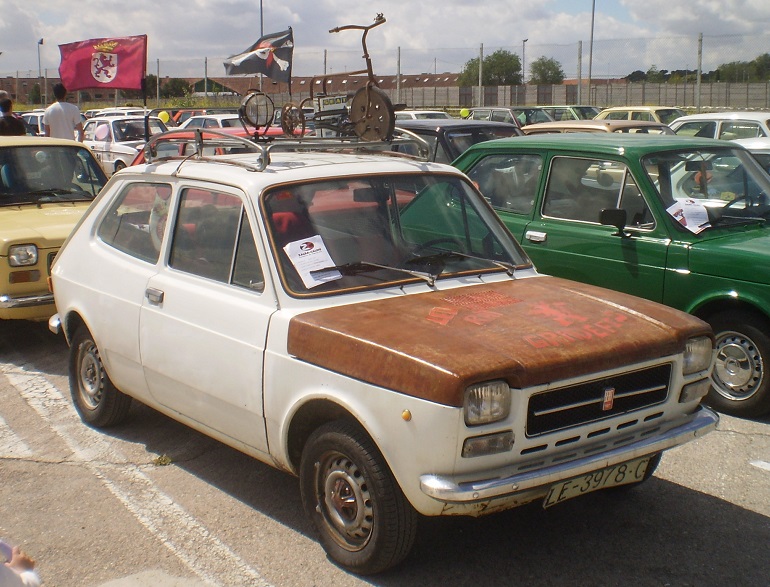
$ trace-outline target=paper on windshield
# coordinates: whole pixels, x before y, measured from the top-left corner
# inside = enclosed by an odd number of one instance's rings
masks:
[[[689,199],[680,199],[676,200],[675,204],[667,208],[667,212],[673,216],[680,224],[695,234],[698,234],[710,226],[706,207],[695,200]]]
[[[309,289],[330,281],[342,278],[341,273],[335,269],[325,271],[321,270],[335,265],[329,254],[321,236],[316,235],[312,237],[291,242],[285,246],[284,250],[297,271],[305,287]]]

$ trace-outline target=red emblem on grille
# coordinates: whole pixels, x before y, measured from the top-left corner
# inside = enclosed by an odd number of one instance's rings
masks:
[[[615,393],[615,387],[608,387],[610,388],[605,388],[604,393],[604,397],[602,405],[602,411],[608,411],[613,408]]]

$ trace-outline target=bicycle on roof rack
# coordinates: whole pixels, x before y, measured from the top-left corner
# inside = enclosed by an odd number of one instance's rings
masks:
[[[363,59],[366,63],[366,69],[349,72],[323,75],[319,81],[322,91],[315,95],[316,76],[311,82],[310,97],[303,100],[299,105],[293,102],[284,103],[280,111],[280,120],[283,133],[291,137],[304,136],[307,125],[305,110],[313,109],[312,119],[318,137],[336,137],[355,136],[366,141],[391,140],[395,127],[395,116],[393,104],[387,94],[380,89],[373,72],[372,63],[365,40],[370,30],[386,22],[383,14],[379,12],[371,25],[350,24],[333,28],[328,32],[335,33],[347,30],[362,30]],[[274,117],[275,107],[269,96],[257,91],[250,91],[241,104],[238,114],[259,132],[259,128],[270,124]],[[331,78],[356,76],[366,74],[366,84],[350,96],[346,93],[330,95],[326,89]]]

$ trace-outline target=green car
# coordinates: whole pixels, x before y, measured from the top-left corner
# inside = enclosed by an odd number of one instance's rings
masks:
[[[744,147],[726,141],[659,135],[575,134],[529,136],[497,140],[474,145],[453,163],[473,180],[542,272],[615,289],[667,304],[695,315],[710,323],[718,341],[709,402],[723,413],[753,418],[770,412],[770,227],[770,177]]]

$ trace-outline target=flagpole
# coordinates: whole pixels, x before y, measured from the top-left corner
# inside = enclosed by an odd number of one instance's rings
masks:
[[[263,14],[263,0],[260,0],[260,38],[264,37]],[[259,88],[262,92],[262,82],[263,76],[261,72],[259,75]]]

